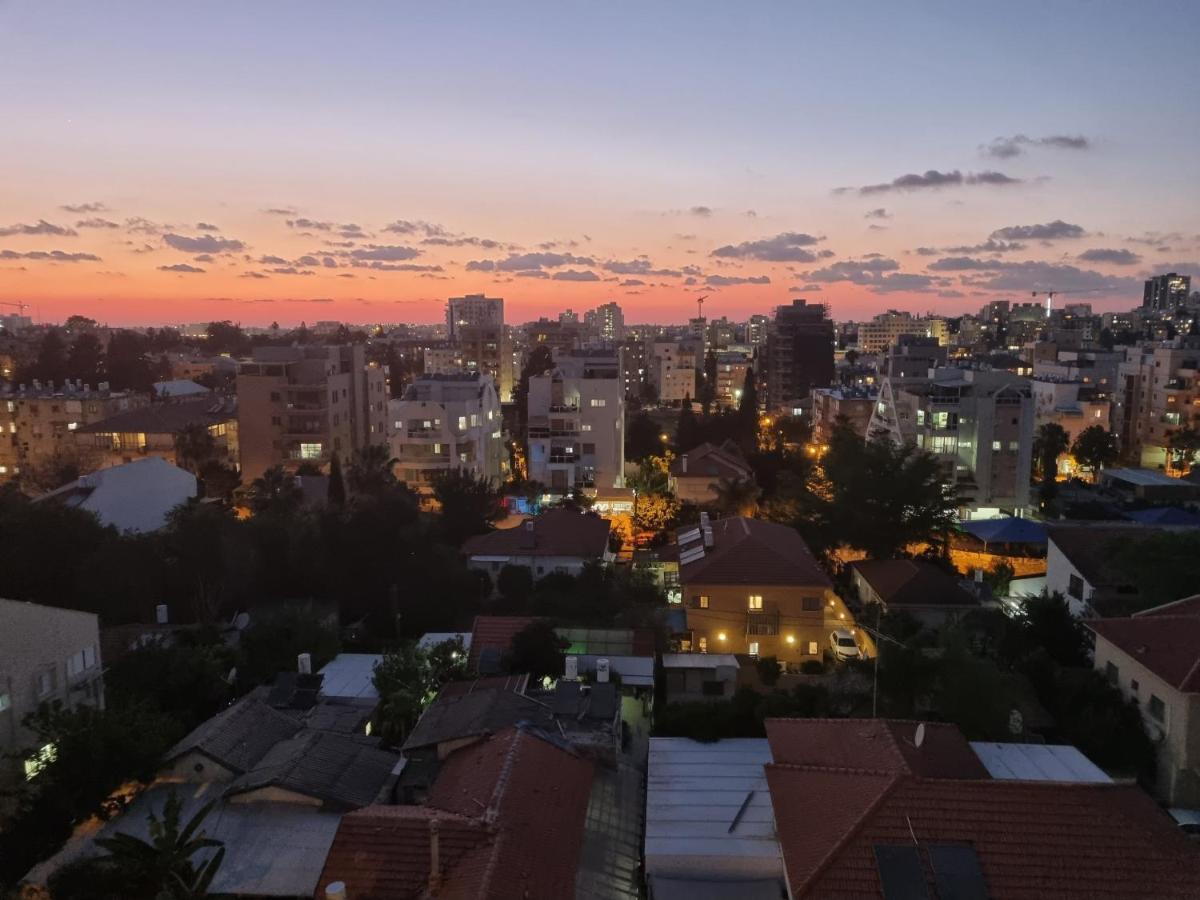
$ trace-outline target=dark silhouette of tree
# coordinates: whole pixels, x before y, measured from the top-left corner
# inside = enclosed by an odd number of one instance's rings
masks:
[[[227,320],[210,322],[206,329],[206,337],[204,345],[206,351],[215,354],[226,354],[237,355],[247,352],[250,348],[251,344],[241,327]]]
[[[496,587],[511,609],[524,610],[533,591],[534,585],[532,573],[527,566],[506,565],[498,572]]]
[[[754,516],[758,509],[758,502],[762,493],[752,479],[736,479],[720,478],[715,485],[716,500],[715,505],[721,516]]]
[[[287,515],[296,511],[302,502],[302,492],[295,482],[295,477],[278,465],[270,468],[252,482],[249,492],[249,498],[252,511],[256,514],[270,514]]]
[[[699,426],[693,410],[690,396],[685,396],[681,405],[676,428],[675,443],[680,453],[687,452],[699,444],[702,440]]]
[[[758,431],[758,404],[755,374],[752,367],[748,367],[746,373],[742,388],[742,392],[738,405],[739,429],[742,437],[750,442],[752,448]]]
[[[39,346],[38,352],[32,367],[27,374],[23,373],[19,380],[24,381],[38,380],[44,383],[52,382],[61,385],[68,377],[67,347],[59,330],[51,327],[44,335]]]
[[[504,663],[507,671],[514,674],[528,673],[535,681],[546,677],[560,677],[564,672],[564,652],[569,646],[568,642],[558,636],[551,622],[540,620],[531,624],[514,636],[509,650],[504,656]]]
[[[705,357],[698,389],[698,401],[700,402],[703,415],[708,415],[716,397],[717,363],[715,354],[710,349]]]
[[[339,454],[335,452],[332,456],[330,466],[327,494],[327,502],[332,506],[338,508],[344,506],[346,499],[346,488]]]
[[[68,377],[78,380],[95,388],[104,377],[105,362],[103,349],[97,336],[92,331],[84,331],[77,336],[71,345],[67,358]]]
[[[205,425],[199,422],[194,422],[184,427],[174,438],[176,457],[176,461],[179,466],[195,474],[199,474],[206,464],[214,460],[217,454],[216,441]]]
[[[352,493],[357,497],[380,497],[398,484],[394,472],[397,460],[391,457],[389,446],[385,444],[373,444],[362,448],[356,452],[349,466],[346,479]]]
[[[528,412],[528,395],[530,378],[544,374],[554,369],[553,353],[548,346],[541,344],[532,349],[522,369],[514,395],[514,400],[516,404],[518,422],[523,426],[527,420]]]
[[[1100,425],[1094,425],[1083,430],[1074,441],[1071,450],[1079,464],[1094,474],[1117,460],[1119,456],[1119,446],[1116,436]]]
[[[502,497],[487,478],[479,477],[463,469],[456,469],[438,475],[433,482],[434,496],[441,506],[441,530],[447,542],[453,546],[459,546],[469,537],[491,530],[493,523],[505,515]]]
[[[1040,479],[1040,497],[1044,504],[1052,500],[1057,492],[1056,483],[1058,457],[1070,448],[1070,439],[1068,433],[1058,423],[1048,422],[1039,426],[1034,436],[1034,457],[1037,462]]]
[[[625,451],[626,459],[637,463],[648,456],[661,454],[663,450],[660,425],[645,412],[640,412],[630,420],[626,429],[626,444]]]
[[[106,364],[107,380],[114,390],[133,390],[145,393],[149,393],[160,372],[147,358],[148,342],[144,335],[132,331],[122,330],[113,333],[109,339]]]
[[[1167,448],[1168,470],[1178,471],[1185,474],[1192,468],[1200,449],[1200,432],[1191,427],[1185,427],[1173,431],[1167,435]]]

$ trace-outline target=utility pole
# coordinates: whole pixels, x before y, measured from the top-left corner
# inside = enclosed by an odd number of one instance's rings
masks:
[[[877,718],[878,675],[879,659],[882,647],[881,641],[885,641],[902,648],[907,645],[879,631],[882,606],[877,603],[876,618],[876,627],[872,628],[859,623],[858,627],[872,636],[876,643],[874,663],[872,703],[872,718]]]

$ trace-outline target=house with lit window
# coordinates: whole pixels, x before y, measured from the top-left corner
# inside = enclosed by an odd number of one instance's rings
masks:
[[[91,705],[102,709],[104,701],[98,618],[95,614],[0,598],[0,790],[14,779],[36,777],[40,765],[53,758],[54,746],[34,747],[34,735],[22,725],[22,720],[44,703],[60,702],[65,706]],[[21,759],[12,755],[32,751]]]
[[[224,465],[235,467],[239,464],[237,433],[237,406],[233,399],[210,395],[160,402],[123,411],[90,424],[81,425],[75,432],[80,453],[87,458],[94,458],[97,468],[120,465],[149,457],[157,457],[175,465],[181,464],[177,450],[181,435],[196,429],[204,429],[213,440],[215,458]]]
[[[1142,611],[1126,618],[1089,619],[1084,622],[1095,635],[1094,666],[1107,680],[1140,709],[1144,723],[1158,750],[1157,789],[1162,799],[1175,807],[1200,808],[1200,595]]]
[[[681,589],[688,625],[680,647],[684,652],[746,654],[755,657],[773,656],[790,669],[797,669],[804,660],[821,658],[825,610],[834,599],[830,580],[799,534],[793,528],[745,516],[712,520],[702,513],[700,524],[677,532]]]

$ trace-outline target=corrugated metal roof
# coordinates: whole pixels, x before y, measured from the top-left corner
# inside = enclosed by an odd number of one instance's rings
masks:
[[[1074,746],[980,742],[970,742],[971,747],[994,779],[1096,783],[1110,783],[1111,779]]]
[[[324,677],[320,693],[327,697],[355,697],[373,699],[378,699],[378,694],[373,683],[374,668],[382,659],[382,654],[368,654],[340,653],[318,672]]]

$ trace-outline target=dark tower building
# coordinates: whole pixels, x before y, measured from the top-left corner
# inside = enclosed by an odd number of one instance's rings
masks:
[[[791,306],[778,306],[768,328],[767,343],[767,408],[772,411],[791,410],[801,400],[808,398],[812,389],[830,386],[834,376],[834,327],[823,304],[808,305],[805,299],[793,299]]]
[[[1190,288],[1190,276],[1169,273],[1149,278],[1144,283],[1143,309],[1169,311],[1184,306],[1188,299]]]

